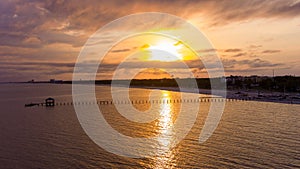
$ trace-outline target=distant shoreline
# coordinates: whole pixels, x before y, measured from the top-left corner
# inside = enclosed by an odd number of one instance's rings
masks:
[[[295,92],[296,93],[287,93],[283,95],[282,93],[278,92],[265,91],[251,90],[228,90],[227,88],[226,94],[226,98],[228,99],[245,100],[251,101],[268,102],[278,103],[291,104],[300,104],[300,94]],[[176,92],[194,93],[198,93],[194,91],[186,89],[182,91],[177,87],[168,87],[148,86],[132,85],[131,88],[147,89],[151,89],[164,90]],[[211,95],[211,89],[200,89],[199,87],[198,91],[199,90],[198,94],[202,94]],[[43,82],[35,83],[26,83],[18,82],[14,84],[42,84]],[[70,83],[46,83],[44,82],[46,84],[51,84],[55,85],[64,84],[72,84]],[[97,86],[110,86],[110,84],[94,84]],[[14,83],[12,82],[10,83],[0,83],[1,84],[9,84]],[[120,87],[122,87],[123,86],[121,84]],[[126,87],[125,84],[123,87]],[[87,84],[89,83],[85,83],[83,84]],[[220,97],[222,96],[218,96],[216,97]]]
[[[261,97],[258,97],[258,93],[257,91],[249,90],[227,90],[226,93],[226,98],[228,99],[245,100],[249,101],[270,102],[274,103],[295,104],[300,104],[300,95],[298,99],[294,98],[295,99],[288,98],[282,99],[282,95],[278,92],[274,92],[266,91],[260,92]],[[186,89],[182,91],[180,91],[180,89],[176,87],[159,87],[139,86],[130,86],[130,88],[147,89],[165,90],[169,91],[178,92],[193,93],[211,95],[211,90],[209,89],[198,89],[199,91],[198,93],[193,91],[194,90],[188,90]],[[298,97],[296,93],[289,93],[287,94],[291,97]],[[102,86],[108,86],[110,85],[97,84],[95,85]],[[218,96],[216,97],[220,97],[222,96]],[[120,87],[122,87],[122,86],[121,84]],[[125,86],[123,86],[123,87],[127,87]]]
[[[256,91],[236,90],[227,90],[226,93],[226,97],[227,99],[246,100],[251,101],[270,102],[276,103],[293,104],[300,104],[300,97],[296,99],[297,95],[297,93],[290,93],[288,94],[292,97],[296,97],[293,99],[289,98],[283,99],[279,92],[273,92],[273,93],[268,91],[260,92],[261,97],[256,96],[258,95]],[[190,90],[191,91],[188,90],[180,91],[179,88],[173,87],[158,87],[138,86],[131,86],[131,88],[150,89],[164,90],[176,92],[197,93]],[[199,93],[197,94],[202,94],[211,95],[211,90],[209,89],[199,89]]]

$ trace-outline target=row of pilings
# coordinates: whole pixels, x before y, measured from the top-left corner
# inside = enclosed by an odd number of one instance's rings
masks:
[[[150,100],[142,100],[144,99],[138,100],[104,100],[90,101],[70,102],[55,102],[55,106],[62,106],[81,105],[96,105],[94,104],[101,105],[106,105],[125,104],[137,104],[135,105],[142,104],[165,104],[184,103],[197,103],[204,102],[202,103],[208,102],[206,103],[213,102],[237,102],[244,101],[248,101],[252,100],[248,98],[244,99],[238,98],[240,99],[232,99],[217,97],[213,98],[209,98],[189,99],[170,99]],[[45,103],[40,103],[36,105],[39,106],[45,106]]]

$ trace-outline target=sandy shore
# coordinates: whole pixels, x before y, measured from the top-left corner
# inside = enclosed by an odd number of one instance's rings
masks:
[[[247,100],[251,101],[268,102],[280,103],[291,104],[300,104],[300,95],[296,93],[287,93],[283,95],[282,93],[265,91],[261,92],[250,90],[227,90],[226,93],[226,98],[228,99]],[[173,87],[156,87],[138,86],[134,86],[134,88],[140,88],[164,90],[179,92],[197,93],[197,91],[193,90],[184,89],[183,91],[180,91],[179,88]],[[209,89],[199,89],[199,94],[211,95],[211,90]],[[215,97],[223,97],[221,96],[212,96]]]

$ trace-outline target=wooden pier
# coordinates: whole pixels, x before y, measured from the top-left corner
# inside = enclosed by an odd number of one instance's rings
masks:
[[[94,101],[70,102],[57,102],[52,98],[47,98],[44,103],[35,103],[25,104],[25,107],[40,106],[50,107],[59,106],[65,106],[92,105],[96,105],[94,104],[101,105],[108,105],[127,104],[131,104],[135,105],[144,104],[167,104],[188,103],[199,103],[220,102],[232,102],[245,101],[249,101],[252,99],[231,99],[219,97],[201,97],[197,99],[164,99],[148,100],[150,99],[129,100],[123,99],[125,100],[99,100],[92,102]]]

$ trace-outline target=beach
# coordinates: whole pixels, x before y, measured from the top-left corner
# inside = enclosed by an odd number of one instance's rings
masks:
[[[251,90],[226,90],[226,99],[245,100],[251,101],[268,102],[280,103],[289,104],[300,104],[300,94],[298,93],[285,93],[285,94],[278,92],[263,91]],[[180,89],[176,87],[158,87],[138,86],[131,86],[129,87],[138,88],[150,89],[165,90],[177,92],[198,93],[200,94],[211,95],[211,90],[209,89],[183,89],[181,92]],[[222,96],[211,96],[214,97],[224,97]]]

